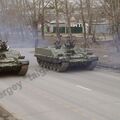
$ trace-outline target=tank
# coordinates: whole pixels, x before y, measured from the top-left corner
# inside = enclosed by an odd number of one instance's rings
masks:
[[[92,70],[96,67],[98,59],[98,57],[91,52],[91,50],[81,48],[77,47],[76,47],[74,43],[68,40],[67,41],[67,42],[63,44],[60,43],[60,41],[56,41],[55,45],[47,47],[36,48],[35,51],[35,56],[37,59],[38,64],[42,67],[59,72],[64,72],[68,70],[68,68],[77,67],[84,69],[91,70]]]
[[[0,73],[7,73],[14,74],[22,76],[26,75],[28,69],[29,61],[25,60],[25,56],[21,56],[23,55],[19,54],[21,53],[15,50],[9,49],[8,45],[7,47],[7,42],[5,42],[1,40],[0,41]]]

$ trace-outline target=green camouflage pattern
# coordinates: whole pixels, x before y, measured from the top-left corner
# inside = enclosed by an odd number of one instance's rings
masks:
[[[65,45],[61,45],[61,47],[52,46],[41,48],[43,47],[39,48],[36,48],[35,51],[35,55],[40,66],[50,69],[60,72],[62,72],[66,71],[69,67],[73,66],[77,66],[78,67],[87,69],[92,70],[96,67],[98,59],[98,57],[91,52],[91,50],[81,48],[77,47],[73,46],[75,45],[71,46],[70,43],[68,46],[64,44]]]
[[[26,58],[20,54],[21,53],[15,50],[9,49],[6,42],[4,42],[0,41],[0,74],[5,73],[14,73],[18,75],[24,75],[26,74],[28,69],[29,61],[23,60]]]

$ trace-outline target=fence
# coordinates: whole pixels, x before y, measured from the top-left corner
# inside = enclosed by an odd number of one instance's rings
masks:
[[[83,33],[83,28],[81,27],[71,27],[71,32],[74,33]],[[60,27],[59,29],[60,33],[68,33],[68,28],[66,27]],[[56,27],[53,27],[53,33],[56,33]]]

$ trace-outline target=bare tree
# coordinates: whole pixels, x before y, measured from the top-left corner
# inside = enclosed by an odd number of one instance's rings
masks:
[[[31,2],[27,0],[23,0],[25,1],[25,7],[24,11],[25,9],[25,15],[26,13],[28,17],[24,17],[26,18],[25,19],[27,18],[28,24],[29,22],[32,27],[33,31],[33,34],[36,42],[35,43],[35,47],[37,47],[39,39],[38,25],[41,24],[41,32],[42,38],[44,41],[45,35],[44,31],[45,25],[45,10],[50,2],[50,0],[32,0]]]
[[[113,38],[115,42],[116,47],[118,52],[120,51],[120,0],[100,0],[101,4],[102,3],[104,11],[104,14],[106,14],[107,18],[109,21],[111,25],[112,35],[113,33]]]
[[[44,34],[44,30],[45,18],[45,2],[46,1],[42,0],[42,19],[41,17],[42,21],[41,19],[41,26],[42,36],[43,40],[45,36]]]
[[[80,13],[82,18],[84,33],[84,42],[85,40],[84,45],[85,49],[88,45],[87,44],[87,36],[86,23],[84,12],[84,10],[83,1],[81,0],[79,0],[80,4],[79,2],[80,7],[79,5],[80,9]]]
[[[89,43],[94,42],[96,42],[96,36],[95,38],[96,34],[96,31],[94,22],[95,23],[97,23],[101,15],[99,11],[100,5],[98,4],[97,3],[95,0],[79,0],[79,1],[77,0],[76,3],[79,9],[80,13],[79,12],[80,16],[81,21],[82,19],[83,24],[83,28],[84,32],[83,30],[84,34],[83,32],[84,38],[84,45],[85,49],[87,47],[89,47]],[[92,25],[94,24],[94,26]],[[92,36],[92,40],[91,38]]]
[[[92,20],[93,16],[92,7],[92,3],[91,2],[93,1],[89,0],[86,0],[86,5],[88,17],[88,35],[89,35],[93,34],[91,33],[92,31]]]
[[[23,25],[24,27],[23,22],[22,12],[21,14],[19,7],[20,9],[19,4],[20,6],[21,2],[17,0],[12,1],[14,0],[1,0],[0,3],[0,11],[1,9],[0,16],[1,16],[0,19],[0,24],[2,24],[4,28],[5,26],[6,28],[7,29],[7,27],[10,29],[14,28],[12,27],[16,28],[18,26],[22,27],[21,26]],[[24,37],[22,29],[21,30],[21,35],[23,38],[24,41]],[[12,29],[11,32],[13,31]],[[7,31],[9,30],[5,30]]]
[[[59,13],[58,4],[58,0],[53,1],[55,2],[55,6],[56,16],[56,32],[57,38],[60,42],[61,40],[61,39],[59,27]]]
[[[65,0],[65,5],[66,17],[67,22],[68,34],[70,38],[71,41],[72,39],[72,38],[71,25],[70,20],[71,16],[69,15],[71,15],[69,11],[68,0]]]

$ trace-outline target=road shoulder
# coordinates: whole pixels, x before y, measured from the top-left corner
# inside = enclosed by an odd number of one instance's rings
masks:
[[[17,119],[10,113],[2,107],[0,105],[0,120],[19,120]]]

